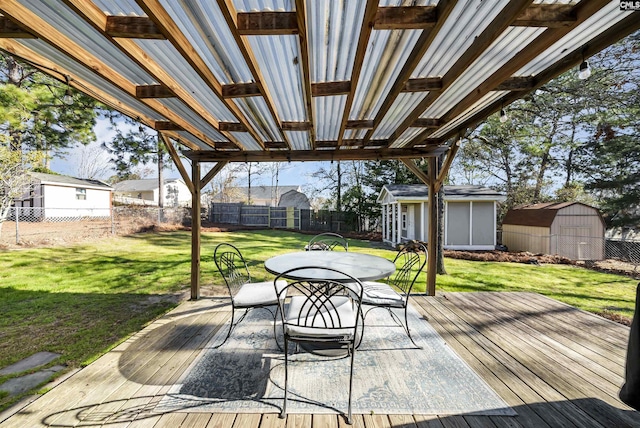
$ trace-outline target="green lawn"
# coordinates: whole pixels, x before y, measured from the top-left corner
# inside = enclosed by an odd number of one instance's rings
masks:
[[[55,363],[64,363],[71,367],[78,367],[90,362],[177,304],[176,294],[188,292],[190,281],[190,232],[163,232],[110,238],[87,244],[66,247],[29,249],[0,252],[0,368],[40,351],[58,352],[64,356]],[[445,259],[445,265],[449,275],[437,276],[437,291],[526,291],[537,292],[586,310],[598,313],[608,312],[627,317],[633,316],[636,281],[622,276],[605,274],[565,265],[530,265]],[[205,289],[212,284],[223,284],[212,261],[213,249],[220,242],[231,242],[238,246],[248,260],[251,273],[255,280],[268,280],[272,278],[263,268],[263,261],[274,255],[303,248],[311,235],[269,230],[215,233],[202,233],[202,284]],[[380,244],[350,239],[350,251],[365,252],[392,259],[396,252],[380,248]],[[421,274],[415,292],[425,292],[426,275]],[[0,410],[8,405],[10,399],[0,397]]]

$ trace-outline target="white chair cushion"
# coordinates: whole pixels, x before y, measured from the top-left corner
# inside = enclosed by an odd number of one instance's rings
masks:
[[[362,302],[363,304],[378,305],[384,305],[398,307],[403,307],[404,303],[403,297],[396,291],[387,284],[378,282],[363,282],[363,295]]]
[[[235,307],[250,307],[264,305],[274,305],[278,303],[273,281],[264,281],[266,282],[245,283],[233,299]],[[277,280],[275,287],[279,293],[287,284],[285,280]],[[284,292],[281,298],[284,299]]]
[[[336,309],[322,308],[324,315],[318,314],[318,308],[313,308],[307,313],[307,309],[303,307],[310,304],[305,296],[292,296],[286,312],[286,321],[304,325],[299,326],[295,325],[287,325],[286,331],[289,336],[324,339],[337,338],[342,339],[352,337],[357,319],[356,311],[349,298],[345,296],[334,296],[330,298]],[[332,319],[337,320],[339,316],[340,324],[335,322],[336,327],[341,324],[342,328],[323,328],[327,325],[332,326],[331,321],[327,321],[326,325],[324,319]],[[307,315],[303,320],[297,321],[302,309],[302,315]]]

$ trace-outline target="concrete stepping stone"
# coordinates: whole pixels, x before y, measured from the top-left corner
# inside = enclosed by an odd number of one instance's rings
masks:
[[[19,377],[10,379],[0,385],[0,391],[8,392],[11,396],[20,394],[28,391],[47,381],[56,373],[67,368],[61,365],[57,365],[46,369],[44,369],[34,373]]]
[[[27,370],[31,370],[38,367],[43,366],[53,361],[61,356],[60,354],[49,352],[38,352],[18,362],[4,368],[0,369],[0,376],[13,374],[23,372]]]

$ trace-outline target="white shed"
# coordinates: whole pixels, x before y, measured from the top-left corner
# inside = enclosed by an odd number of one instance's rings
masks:
[[[503,219],[502,230],[502,242],[511,251],[526,251],[534,253],[555,254],[574,260],[600,260],[604,258],[604,245],[605,223],[598,209],[579,202],[567,202],[563,203],[546,203],[520,206],[508,211]]]
[[[444,186],[445,221],[444,248],[466,250],[495,250],[496,240],[497,204],[504,201],[506,197],[501,193],[482,186]],[[428,202],[428,186],[420,184],[395,184],[383,186],[377,201],[382,205],[382,233],[384,242],[394,245],[410,240],[426,241],[428,234],[427,206]]]
[[[14,201],[14,206],[20,208],[20,216],[35,219],[69,218],[86,217],[110,217],[111,211],[112,187],[102,181],[90,179],[82,179],[60,175],[31,172],[32,185],[30,193]],[[25,211],[24,208],[32,208]]]

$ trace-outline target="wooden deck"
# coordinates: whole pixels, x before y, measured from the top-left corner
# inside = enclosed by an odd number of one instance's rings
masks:
[[[628,328],[536,294],[524,293],[442,293],[435,297],[416,296],[412,302],[429,320],[451,347],[519,414],[515,417],[408,415],[354,415],[356,427],[459,427],[640,427],[640,413],[626,407],[616,396],[623,381]],[[335,415],[289,415],[285,421],[272,414],[153,413],[153,408],[229,315],[229,307],[220,300],[209,298],[184,304],[62,383],[2,423],[0,427],[28,428],[46,426],[62,427],[91,426],[150,428],[171,427],[261,428],[282,427],[311,428],[347,426],[342,417]]]

